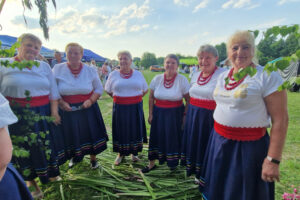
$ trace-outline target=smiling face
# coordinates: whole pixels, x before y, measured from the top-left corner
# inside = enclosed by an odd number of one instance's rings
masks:
[[[168,57],[167,57],[164,62],[164,67],[167,74],[172,75],[176,73],[178,68],[178,64],[176,60],[176,59]]]
[[[38,55],[40,53],[41,45],[38,41],[34,41],[30,39],[25,39],[21,44],[19,48],[18,49],[18,56],[20,60],[34,60]]]
[[[232,63],[234,68],[244,68],[251,65],[253,57],[254,57],[254,50],[252,46],[245,41],[240,41],[232,44],[228,50],[228,57],[229,59]]]
[[[211,53],[207,52],[201,52],[199,56],[198,57],[198,61],[200,68],[200,70],[204,72],[205,73],[206,73],[210,74],[214,69],[216,65],[216,63],[218,59],[219,58],[215,56]]]
[[[124,54],[120,54],[118,58],[119,60],[121,70],[124,69],[129,69],[132,63],[132,61],[130,57],[128,55]]]
[[[81,48],[78,46],[69,46],[67,49],[67,59],[70,64],[77,65],[81,62],[81,59],[83,55],[81,51]]]

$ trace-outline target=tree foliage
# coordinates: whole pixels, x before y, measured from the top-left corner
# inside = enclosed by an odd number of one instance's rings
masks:
[[[257,51],[258,49],[257,55],[259,62],[260,65],[264,66],[267,62],[275,59],[279,57],[283,57],[290,56],[296,52],[300,47],[299,34],[298,29],[299,31],[299,27],[298,25],[294,25],[292,26],[275,26],[266,30],[263,34],[264,38],[261,40],[257,46]]]
[[[227,57],[227,54],[226,45],[223,41],[222,43],[215,46],[216,49],[218,50],[219,58],[216,64],[217,64],[218,67],[220,64],[220,62],[224,61]]]
[[[149,68],[151,65],[155,65],[157,64],[157,60],[155,55],[154,53],[146,52],[144,53],[143,54],[141,58],[141,66],[145,67],[145,69]]]

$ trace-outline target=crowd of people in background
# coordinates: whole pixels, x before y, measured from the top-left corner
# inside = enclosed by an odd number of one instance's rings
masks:
[[[1,61],[16,62],[38,60],[39,65],[22,69],[0,66],[0,144],[2,148],[0,155],[0,197],[4,199],[29,199],[42,197],[43,193],[37,183],[36,178],[43,184],[61,179],[59,167],[69,160],[69,168],[82,161],[84,155],[89,155],[91,170],[99,167],[96,155],[105,153],[109,139],[98,101],[104,91],[113,99],[112,118],[112,150],[117,153],[114,165],[120,165],[126,156],[131,156],[132,163],[140,161],[139,154],[143,149],[143,144],[149,141],[148,158],[149,162],[140,171],[147,173],[157,168],[156,159],[161,164],[166,163],[170,170],[175,170],[179,164],[186,166],[187,176],[194,176],[204,199],[253,199],[270,200],[274,199],[274,182],[279,180],[279,167],[288,126],[287,97],[285,90],[280,91],[276,90],[282,83],[282,78],[275,71],[269,75],[263,71],[263,67],[256,64],[253,60],[255,53],[254,35],[247,31],[238,31],[231,36],[227,43],[228,60],[232,66],[228,69],[215,66],[218,59],[218,51],[211,45],[202,45],[197,53],[200,72],[193,66],[191,82],[184,76],[178,73],[179,61],[175,54],[168,54],[164,60],[165,72],[154,77],[149,86],[141,72],[131,68],[132,56],[129,51],[121,51],[117,54],[120,68],[112,69],[109,62],[105,62],[101,67],[97,67],[95,61],[88,63],[82,63],[83,47],[77,43],[66,44],[66,61],[60,52],[55,52],[55,58],[50,65],[39,56],[42,43],[40,39],[32,34],[22,34],[19,39],[21,44],[15,57],[9,58],[1,58]],[[34,133],[38,139],[38,143],[26,140],[18,145],[29,154],[25,157],[12,155],[9,133],[11,137],[29,138]],[[143,98],[149,91],[149,116],[147,120],[151,126],[149,140],[146,131],[146,124],[143,108]],[[52,116],[52,121],[42,118],[31,125],[26,117],[28,110],[40,116]],[[256,68],[257,72],[252,78],[246,74],[238,80],[233,75],[248,67]],[[36,189],[30,194],[22,179],[26,181],[28,186],[32,186]],[[25,93],[30,90],[30,99]],[[17,170],[10,164],[10,158]],[[270,135],[266,129],[270,127]]]

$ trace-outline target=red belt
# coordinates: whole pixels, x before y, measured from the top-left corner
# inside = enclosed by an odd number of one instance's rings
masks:
[[[158,107],[167,108],[171,108],[178,107],[182,106],[183,102],[182,100],[176,101],[163,100],[155,99],[155,105]]]
[[[249,128],[233,127],[225,126],[221,124],[220,124],[215,121],[214,124],[214,128],[216,132],[226,138],[234,140],[243,141],[253,141],[258,140],[264,136],[266,132],[266,128],[265,127],[261,128]]]
[[[198,107],[204,108],[210,110],[214,110],[216,107],[216,102],[213,100],[198,99],[196,98],[191,97],[190,100],[190,104]]]
[[[141,102],[142,100],[142,96],[137,96],[127,97],[113,96],[113,99],[114,103],[119,104],[129,105],[130,104],[136,104]]]
[[[72,95],[66,95],[62,96],[62,99],[66,102],[71,104],[80,103],[81,103],[87,100],[92,96],[93,92],[92,90],[89,94],[86,94],[82,95],[84,94]]]
[[[36,107],[45,105],[49,104],[49,95],[44,95],[46,96],[39,96],[29,97],[30,99],[28,102],[27,98],[22,98],[6,97],[8,101],[9,101],[11,105],[15,105],[18,104],[22,107],[25,107],[28,103],[30,107]]]

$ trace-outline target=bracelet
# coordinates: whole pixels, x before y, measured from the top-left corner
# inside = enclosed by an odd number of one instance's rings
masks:
[[[268,159],[266,160],[270,160],[269,161],[278,165],[280,164],[280,161],[273,158],[269,156],[265,157]]]

